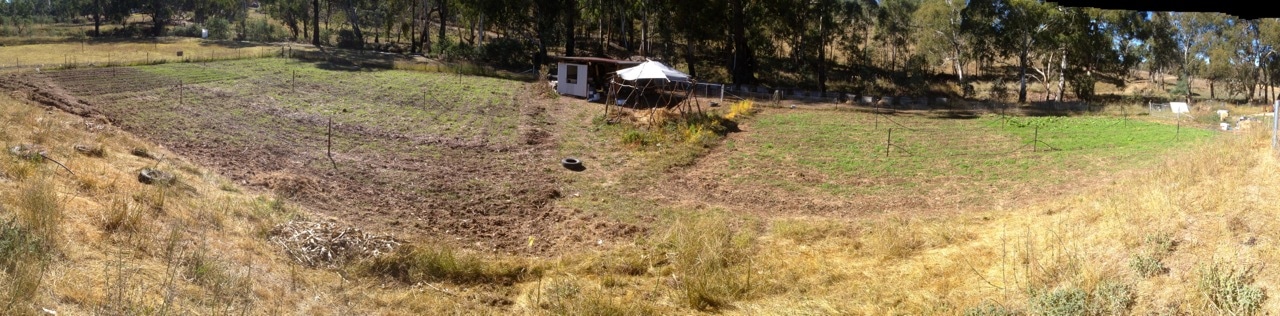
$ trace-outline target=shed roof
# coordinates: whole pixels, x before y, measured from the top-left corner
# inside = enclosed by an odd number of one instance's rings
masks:
[[[632,66],[641,64],[641,62],[635,61],[620,60],[600,57],[579,57],[575,56],[571,57],[565,56],[548,56],[554,59],[567,62],[589,63],[612,64],[622,66]]]

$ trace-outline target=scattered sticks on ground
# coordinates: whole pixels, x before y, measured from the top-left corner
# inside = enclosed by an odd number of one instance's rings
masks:
[[[373,235],[352,227],[340,227],[332,222],[293,221],[275,227],[270,233],[269,241],[283,248],[290,257],[297,262],[310,267],[335,267],[356,258],[375,256],[393,251],[403,243],[388,236]]]

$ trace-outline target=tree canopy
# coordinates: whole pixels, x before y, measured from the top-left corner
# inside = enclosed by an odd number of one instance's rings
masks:
[[[1273,19],[1245,20],[1221,14],[1122,11],[1063,7],[1037,0],[540,0],[11,0],[0,3],[0,35],[23,36],[39,23],[73,22],[126,27],[141,21],[142,36],[172,35],[181,24],[228,23],[235,38],[255,40],[254,18],[271,17],[256,24],[258,28],[280,26],[280,36],[302,42],[460,59],[519,69],[537,68],[549,62],[548,55],[654,58],[681,68],[701,80],[850,92],[878,91],[910,93],[924,77],[965,85],[973,78],[998,77],[1017,84],[1017,101],[1090,99],[1097,81],[1122,85],[1141,69],[1150,80],[1163,82],[1164,74],[1210,85],[1212,98],[1221,94],[1259,99],[1271,98],[1270,90],[1257,87],[1271,82],[1280,69],[1275,47],[1280,43],[1280,23]],[[1029,97],[1027,85],[1042,85],[1047,93]],[[112,35],[93,30],[88,36]]]

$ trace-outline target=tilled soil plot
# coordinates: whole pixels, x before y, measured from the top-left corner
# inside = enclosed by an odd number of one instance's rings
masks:
[[[576,218],[555,209],[551,203],[560,196],[553,170],[558,170],[557,158],[552,157],[553,137],[536,126],[545,124],[541,100],[525,100],[486,105],[490,115],[520,116],[516,126],[483,126],[487,128],[515,128],[519,134],[514,142],[495,142],[422,133],[398,133],[370,124],[335,121],[328,117],[279,105],[272,96],[215,86],[189,85],[179,88],[163,85],[168,80],[132,70],[96,69],[74,73],[32,74],[0,78],[0,88],[40,97],[40,102],[76,111],[82,115],[101,115],[119,127],[149,139],[246,185],[271,189],[281,196],[362,227],[410,240],[449,240],[471,248],[516,253],[544,253],[561,249],[591,233],[597,220]],[[111,86],[122,94],[80,96],[67,91],[102,92],[102,79],[137,84]],[[172,102],[173,89],[183,89],[185,102]]]

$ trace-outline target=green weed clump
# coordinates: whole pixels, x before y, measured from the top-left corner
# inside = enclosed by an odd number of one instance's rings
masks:
[[[1087,308],[1087,301],[1088,295],[1081,289],[1073,287],[1055,289],[1048,292],[1033,296],[1031,302],[1031,309],[1038,315],[1056,316],[1057,315],[1084,315]]]
[[[1021,311],[1000,305],[988,302],[986,302],[980,305],[966,309],[963,314],[965,316],[1011,316],[1022,315]]]
[[[1115,283],[1104,283],[1097,285],[1091,293],[1077,287],[1072,286],[1058,288],[1050,291],[1034,294],[1031,299],[1030,306],[1035,315],[1126,315],[1134,303],[1135,296],[1131,288],[1127,285]]]
[[[1201,267],[1198,283],[1198,288],[1202,295],[1206,309],[1215,313],[1223,313],[1233,315],[1252,315],[1257,314],[1261,307],[1262,302],[1267,298],[1262,288],[1251,285],[1254,269],[1240,270],[1215,263],[1211,265]]]
[[[1145,238],[1145,248],[1139,253],[1134,255],[1130,262],[1130,267],[1144,277],[1150,277],[1168,272],[1168,268],[1163,265],[1163,259],[1169,255],[1176,247],[1176,241],[1167,233],[1150,235]]]
[[[402,246],[394,253],[376,257],[358,265],[357,269],[367,275],[389,277],[408,284],[423,282],[448,282],[460,284],[494,283],[505,284],[513,283],[525,275],[533,272],[526,267],[488,262],[478,256],[457,252],[453,249],[446,247],[426,248],[428,247]]]

